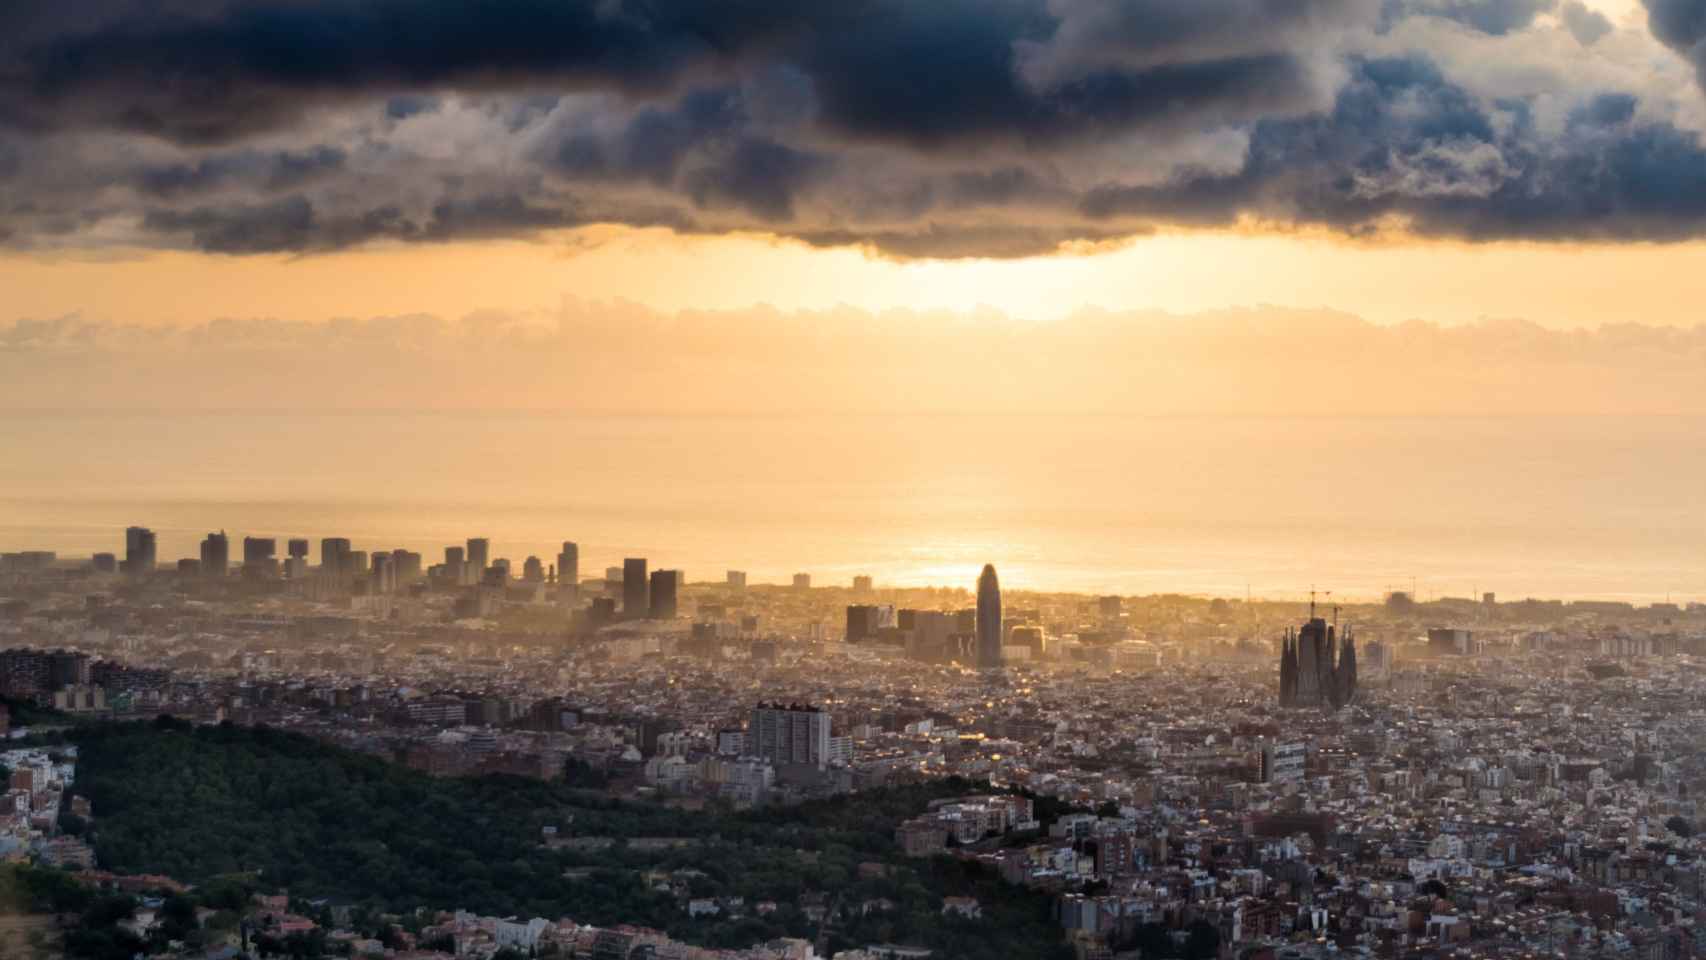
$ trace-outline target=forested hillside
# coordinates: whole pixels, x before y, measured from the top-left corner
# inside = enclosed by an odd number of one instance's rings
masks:
[[[833,926],[840,946],[892,940],[936,947],[950,957],[1048,957],[1061,947],[1048,898],[1002,885],[988,873],[953,860],[905,861],[892,843],[893,826],[923,809],[929,799],[975,789],[958,780],[883,789],[782,810],[703,814],[610,799],[562,784],[510,777],[440,779],[291,733],[229,726],[197,727],[164,719],[151,725],[103,726],[79,732],[78,790],[94,803],[93,841],[103,867],[132,872],[160,872],[190,882],[252,871],[265,887],[399,911],[463,908],[487,914],[562,917],[602,925],[636,922],[706,945],[745,946],[774,935],[816,936],[819,926],[800,909],[805,898],[852,905],[887,899],[893,907],[845,917]],[[742,897],[747,905],[773,900],[774,913],[689,919],[676,892],[657,889],[659,875],[685,873],[693,896]],[[985,906],[984,920],[944,918],[940,902],[947,895],[975,895]],[[549,849],[541,840],[548,825],[564,836],[609,839],[603,848]],[[643,851],[625,842],[642,837],[690,838],[689,846]],[[885,864],[888,870],[859,869],[862,863]]]

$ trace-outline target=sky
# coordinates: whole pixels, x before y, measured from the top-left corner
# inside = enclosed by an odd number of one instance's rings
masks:
[[[666,555],[695,569],[798,563],[910,582],[959,581],[993,557],[1018,585],[1287,594],[1326,580],[1370,596],[1408,576],[1565,595],[1702,596],[1697,544],[1706,377],[1706,0],[69,0],[0,4],[0,541],[86,555],[130,522],[158,523],[174,551],[211,529],[451,542],[484,529],[520,553],[574,535],[597,556]]]
[[[0,9],[0,331],[48,322],[191,327],[222,320],[321,323],[428,315],[456,322],[493,314],[547,321],[587,303],[627,303],[658,311],[989,311],[1043,322],[1087,308],[1198,314],[1243,307],[1345,311],[1377,324],[1529,321],[1549,329],[1692,325],[1706,282],[1705,3],[1700,0],[950,0],[800,4],[775,0],[496,0],[478,5],[400,0],[78,0]]]

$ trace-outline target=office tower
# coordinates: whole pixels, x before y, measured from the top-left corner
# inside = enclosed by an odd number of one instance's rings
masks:
[[[306,560],[309,553],[309,541],[304,538],[292,538],[287,541],[287,556],[291,558],[296,558]]]
[[[243,545],[243,575],[247,578],[259,578],[263,579],[276,577],[278,573],[278,562],[275,556],[276,542],[275,538],[245,537]]]
[[[225,531],[216,533],[210,533],[202,542],[200,548],[200,572],[209,578],[224,579],[229,573],[229,541]]]
[[[346,538],[322,538],[320,545],[321,569],[323,573],[336,574],[351,572],[347,559],[351,552],[351,541]]]
[[[578,547],[576,543],[568,541],[564,541],[560,552],[557,558],[557,583],[574,586],[579,584]]]
[[[124,569],[127,574],[134,576],[146,575],[153,572],[156,566],[157,550],[155,533],[150,529],[138,526],[133,526],[126,529],[126,549]]]
[[[391,552],[393,569],[396,580],[399,585],[413,582],[421,578],[423,558],[421,554],[399,548]]]
[[[816,707],[761,703],[752,711],[744,749],[749,755],[770,760],[774,765],[805,764],[823,768],[829,761],[831,716]]]
[[[978,580],[976,616],[976,663],[979,668],[999,668],[1002,664],[1002,612],[1000,590],[996,572],[992,565],[985,565]]]
[[[793,575],[792,582],[794,589],[801,590],[811,589],[811,576],[807,573],[797,573]]]
[[[647,560],[643,558],[626,558],[623,563],[622,576],[623,613],[626,618],[642,618],[647,616],[650,611],[647,571]]]
[[[344,555],[343,562],[344,570],[351,576],[365,572],[369,569],[369,555],[367,551],[352,550]]]
[[[117,558],[113,553],[95,553],[90,561],[95,572],[108,574],[116,573],[118,567]]]
[[[481,582],[489,586],[502,587],[507,586],[511,577],[511,570],[510,561],[506,558],[499,558],[483,571]]]
[[[177,573],[181,576],[192,577],[200,576],[202,569],[202,564],[199,559],[191,558],[182,558],[177,561],[176,568]]]
[[[677,571],[669,570],[659,570],[652,573],[650,580],[649,613],[650,619],[674,619],[677,614],[678,580]]]
[[[395,591],[395,577],[391,554],[383,551],[373,553],[371,558],[370,581],[372,593],[390,593]]]
[[[901,611],[901,627],[908,631],[907,648],[908,656],[913,659],[926,662],[943,662],[950,659],[951,636],[960,631],[956,614],[940,611]]]
[[[542,561],[536,556],[528,556],[524,562],[522,579],[527,582],[543,582],[545,578],[545,573]]]
[[[895,609],[892,605],[849,605],[846,609],[846,643],[856,643],[877,638],[879,631],[896,626],[897,620]],[[916,623],[916,611],[906,611],[910,614],[908,623]]]
[[[1123,604],[1121,596],[1103,596],[1098,599],[1098,607],[1100,615],[1104,620],[1117,620],[1121,618]]]
[[[861,575],[853,577],[853,590],[858,593],[868,593],[872,591],[873,587],[873,578],[867,575]]]
[[[452,546],[444,549],[444,566],[446,575],[452,583],[459,585],[466,585],[466,577],[465,570],[467,566],[464,548]]]
[[[726,574],[726,582],[729,587],[739,590],[743,590],[747,585],[747,575],[745,571],[729,570]]]
[[[471,538],[466,541],[467,560],[474,568],[476,572],[483,573],[490,563],[490,547],[488,538]]]

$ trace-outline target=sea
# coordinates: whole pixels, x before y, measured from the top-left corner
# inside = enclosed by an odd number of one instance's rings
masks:
[[[548,412],[33,412],[0,414],[0,550],[51,549],[68,559],[122,549],[125,525],[153,527],[163,562],[194,554],[205,533],[313,538],[348,536],[358,549],[418,549],[432,562],[470,536],[490,537],[494,556],[554,558],[563,540],[579,543],[583,577],[635,555],[703,582],[743,569],[753,582],[784,582],[800,571],[827,585],[868,573],[882,585],[971,587],[983,563],[995,563],[1006,589],[1301,599],[1314,590],[1352,601],[1409,589],[1422,596],[1706,601],[1706,420],[1693,417],[1168,417],[1069,415],[594,415]]]

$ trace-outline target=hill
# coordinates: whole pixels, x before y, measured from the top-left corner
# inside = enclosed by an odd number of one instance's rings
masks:
[[[198,727],[164,719],[151,725],[104,725],[79,731],[78,790],[95,804],[93,842],[103,867],[130,872],[159,872],[193,883],[235,873],[253,873],[272,889],[394,911],[464,908],[484,914],[567,917],[599,926],[632,923],[660,928],[683,940],[714,946],[745,946],[774,936],[816,936],[819,924],[802,909],[809,901],[849,907],[833,926],[832,947],[899,941],[933,947],[944,957],[1050,957],[1063,950],[1047,897],[1000,884],[990,873],[950,859],[905,860],[892,842],[893,827],[932,799],[975,789],[960,779],[882,789],[786,809],[746,813],[689,812],[611,799],[556,783],[502,776],[442,780],[298,735],[264,728]],[[716,917],[690,918],[681,902],[686,897],[742,898],[744,907]],[[970,895],[984,903],[983,921],[942,917],[942,898]],[[546,826],[588,842],[567,850],[542,843]],[[685,838],[685,845],[637,845],[632,839]],[[766,900],[777,909],[761,915],[753,907]]]

